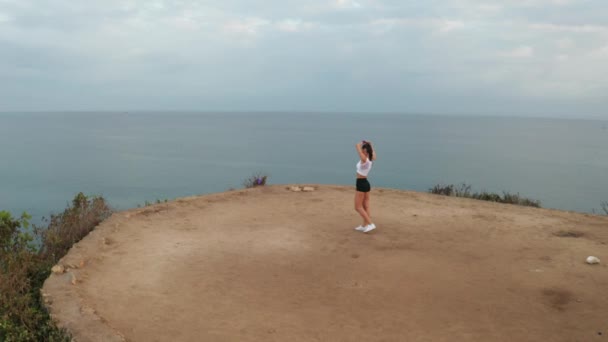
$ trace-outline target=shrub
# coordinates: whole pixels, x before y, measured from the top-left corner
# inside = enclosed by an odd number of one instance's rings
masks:
[[[448,196],[452,196],[454,192],[454,185],[448,185],[438,184],[433,187],[434,188],[429,189],[429,192],[433,194]]]
[[[465,183],[461,183],[457,188],[454,184],[447,185],[439,184],[428,190],[430,193],[448,196],[463,197],[471,197],[470,189],[471,191],[471,186]]]
[[[514,204],[523,206],[527,206],[539,208],[541,207],[541,204],[539,200],[535,200],[523,197],[519,195],[519,193],[515,194],[507,193],[508,192],[503,192],[503,197],[501,202],[504,203]]]
[[[86,197],[80,192],[65,211],[58,215],[52,215],[47,228],[35,227],[32,234],[26,232],[29,226],[29,216],[25,213],[18,219],[13,218],[10,213],[4,211],[0,212],[0,341],[71,341],[68,334],[54,326],[45,308],[40,294],[40,290],[45,280],[50,274],[50,269],[60,258],[64,256],[74,243],[81,239],[110,214],[110,210],[102,197]]]
[[[502,196],[498,194],[485,191],[479,192],[471,192],[472,186],[463,183],[457,187],[452,184],[448,185],[439,184],[429,189],[429,193],[447,196],[470,198],[480,200],[502,203],[514,204],[518,205],[535,207],[540,208],[541,206],[540,201],[530,199],[523,197],[518,194],[514,194],[506,192],[503,192]]]
[[[65,209],[63,213],[56,215],[51,215],[47,229],[37,231],[41,238],[42,246],[41,252],[44,258],[54,263],[66,254],[73,244],[79,241],[84,237],[111,214],[111,210],[103,197],[87,197],[83,193],[79,193],[72,201],[72,206]]]
[[[601,204],[602,209],[606,215],[608,215],[608,202],[604,202],[602,203]]]
[[[243,184],[245,188],[252,188],[261,186],[265,186],[268,178],[268,175],[266,175],[261,173],[257,173],[244,180]]]
[[[474,195],[469,197],[480,200],[495,202],[501,202],[502,200],[501,196],[495,193],[491,193],[484,191],[483,192],[472,194]]]
[[[23,231],[29,228],[29,216],[25,213],[18,219],[14,219],[7,211],[1,211],[0,216],[0,341],[70,341],[68,335],[53,325],[46,310],[43,306],[39,290],[50,272],[50,267],[41,257],[32,235]]]

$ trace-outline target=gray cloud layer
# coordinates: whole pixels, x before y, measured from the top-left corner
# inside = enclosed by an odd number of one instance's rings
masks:
[[[0,0],[0,110],[133,110],[137,109],[228,110],[399,111],[414,112],[528,114],[608,117],[608,24],[608,4],[603,0],[441,0],[412,1],[392,0],[257,0],[192,1],[132,0],[128,1]]]

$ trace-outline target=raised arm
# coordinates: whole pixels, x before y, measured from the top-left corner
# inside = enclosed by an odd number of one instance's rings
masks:
[[[360,142],[356,144],[356,148],[358,153],[360,157],[361,162],[364,163],[367,161],[367,157],[363,151],[362,146],[362,142]]]

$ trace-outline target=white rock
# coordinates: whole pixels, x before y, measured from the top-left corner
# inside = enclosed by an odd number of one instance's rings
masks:
[[[292,186],[290,189],[291,191],[298,192],[302,191],[302,189],[300,187],[296,186]]]
[[[310,192],[316,190],[312,187],[305,187],[304,186],[303,191],[308,192]]]
[[[60,265],[56,265],[52,267],[51,271],[56,274],[60,274],[64,273],[65,269],[64,266]]]
[[[589,256],[586,260],[587,263],[590,264],[598,264],[600,263],[600,259],[594,256]]]

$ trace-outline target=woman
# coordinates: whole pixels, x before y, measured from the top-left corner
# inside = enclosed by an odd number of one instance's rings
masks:
[[[355,210],[360,214],[363,219],[363,224],[355,229],[355,230],[367,233],[375,229],[377,227],[372,222],[370,211],[370,193],[371,187],[367,177],[371,169],[373,162],[376,158],[371,142],[367,141],[364,141],[356,144],[356,148],[359,155],[360,159],[356,166],[357,172],[356,186],[355,203]]]

